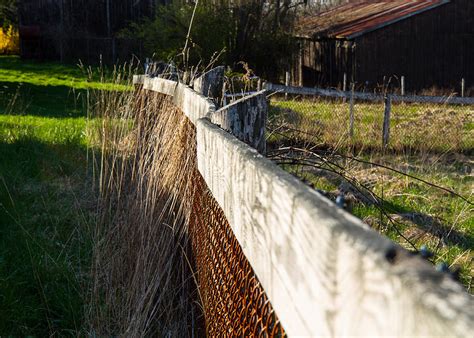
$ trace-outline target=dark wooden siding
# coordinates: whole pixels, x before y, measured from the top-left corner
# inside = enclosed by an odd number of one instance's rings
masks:
[[[335,40],[324,40],[318,41],[302,40],[303,52],[304,57],[301,62],[303,67],[303,79],[295,79],[298,84],[331,86],[336,87],[340,86],[345,71],[348,75],[348,79],[354,79],[358,84],[373,87],[385,83],[390,79],[394,85],[398,85],[400,76],[405,75],[407,90],[414,91],[435,86],[459,90],[461,78],[465,78],[467,86],[474,86],[474,0],[453,0],[452,3],[442,6],[368,33],[354,39],[355,47],[347,48],[348,43]]]
[[[455,0],[451,3],[412,17],[397,23],[364,35],[356,39],[357,53],[356,78],[359,82],[368,80],[372,85],[382,83],[384,77],[400,78],[403,74],[406,78],[407,90],[417,90],[434,86],[458,89],[462,78],[474,86],[474,1],[468,0]]]
[[[98,61],[98,54],[102,55],[104,62],[114,62],[120,58],[128,58],[132,54],[139,54],[140,44],[136,40],[118,39],[115,34],[131,22],[152,14],[156,5],[167,2],[167,0],[24,0],[19,3],[21,51],[23,57],[32,58],[71,60],[81,59],[89,62]],[[39,35],[34,37],[22,34],[22,27],[27,29],[33,27],[37,28]]]

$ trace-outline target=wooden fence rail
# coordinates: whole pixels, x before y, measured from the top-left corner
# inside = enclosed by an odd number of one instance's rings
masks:
[[[408,96],[392,94],[382,95],[370,93],[354,92],[352,95],[351,91],[343,91],[331,89],[327,89],[304,87],[287,86],[269,83],[266,83],[265,89],[272,92],[276,92],[284,94],[322,96],[335,98],[350,99],[353,94],[353,99],[375,102],[383,102],[388,95],[394,103],[402,102],[409,103],[421,103],[444,104],[469,105],[474,105],[474,98],[470,97],[438,96],[422,96],[418,95]]]
[[[466,337],[474,332],[474,303],[463,287],[448,275],[435,271],[434,267],[419,257],[412,255],[292,176],[281,169],[243,141],[250,143],[249,139],[239,140],[245,133],[235,123],[232,128],[220,127],[212,122],[222,119],[212,115],[220,113],[209,99],[185,85],[166,82],[161,78],[147,79],[138,76],[135,83],[142,83],[145,89],[173,95],[175,104],[185,113],[196,126],[198,168],[205,182],[222,209],[247,258],[255,271],[288,335],[295,336],[337,337],[341,336],[404,337]],[[316,94],[318,89],[296,89],[285,87],[291,94]],[[227,120],[241,111],[224,107]],[[259,121],[255,134],[260,136],[265,124]],[[282,87],[268,84],[267,89],[277,91]],[[341,95],[340,92],[322,91],[327,94]],[[245,104],[245,98],[237,104]],[[257,113],[263,119],[265,114]],[[242,125],[249,132],[248,125]]]

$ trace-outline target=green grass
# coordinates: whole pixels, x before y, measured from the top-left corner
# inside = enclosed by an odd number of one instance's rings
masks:
[[[357,157],[362,160],[385,164],[393,168],[446,188],[464,196],[472,203],[473,197],[474,176],[470,173],[473,169],[474,131],[472,121],[474,108],[469,106],[439,107],[424,105],[393,105],[391,128],[391,144],[385,153],[381,151],[383,105],[357,104],[355,108],[355,136],[352,141],[347,135],[349,111],[347,103],[324,101],[284,101],[272,100],[270,110],[269,148],[292,145],[307,149],[328,150]],[[395,226],[373,205],[365,204],[356,198],[351,205],[351,212],[385,235],[409,249],[414,249],[403,237],[404,236],[418,248],[426,244],[435,254],[433,263],[447,262],[452,268],[461,267],[461,279],[468,289],[473,293],[474,206],[456,196],[395,172],[361,163],[346,161],[340,158],[330,158],[346,170],[346,174],[367,186],[375,193],[383,197],[383,208],[396,222]],[[329,192],[333,199],[339,193],[342,179],[323,172],[299,165],[284,165],[284,169],[298,176],[315,188]]]
[[[89,81],[78,67],[46,63],[25,62],[16,57],[0,57],[0,270],[0,336],[22,336],[79,335],[84,333],[85,298],[84,293],[87,287],[91,253],[91,245],[89,228],[95,212],[95,198],[89,181],[90,171],[87,161],[86,115],[82,107],[81,98],[87,88],[106,88],[97,82]]]
[[[384,106],[380,103],[366,103],[356,102],[354,106],[354,134],[353,138],[348,137],[349,125],[349,104],[338,101],[316,99],[314,100],[272,100],[270,112],[271,118],[281,119],[305,126],[300,128],[319,136],[320,141],[332,147],[345,148],[349,147],[368,148],[379,150],[382,148],[382,137]],[[398,151],[407,149],[439,152],[454,151],[472,153],[474,149],[474,106],[457,106],[422,104],[392,104],[390,127],[390,138],[388,149]]]
[[[376,205],[363,203],[361,199],[346,196],[349,201],[349,211],[363,220],[372,227],[409,250],[414,249],[402,236],[406,238],[418,248],[426,245],[435,255],[432,261],[435,264],[445,262],[454,269],[459,267],[461,271],[460,276],[462,282],[472,293],[473,276],[474,220],[473,214],[474,207],[465,201],[451,194],[402,175],[383,169],[375,170],[366,165],[352,165],[346,167],[347,171],[360,182],[366,186],[370,187],[372,191],[383,198],[383,208],[396,223],[392,224]],[[413,167],[408,173],[417,177],[450,189],[464,195],[473,202],[471,190],[474,183],[474,176],[461,174],[454,164],[439,164],[429,167],[416,158],[409,158]],[[284,165],[284,169],[296,175],[315,188],[328,192],[333,200],[338,195],[343,179],[331,174],[312,170],[308,167],[291,165]],[[403,162],[400,157],[385,156],[385,160],[391,159],[391,163]],[[393,165],[394,168],[403,170],[401,166]],[[382,161],[382,159],[370,158],[376,161]],[[341,161],[340,165],[345,166]]]

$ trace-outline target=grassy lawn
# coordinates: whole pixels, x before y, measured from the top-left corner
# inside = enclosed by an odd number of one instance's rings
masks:
[[[474,151],[474,106],[435,105],[425,104],[393,104],[391,111],[389,149],[396,150],[412,149],[428,151],[446,152],[446,151],[469,152]],[[288,120],[288,119],[301,124],[309,132],[320,135],[320,140],[332,146],[343,147],[372,148],[381,148],[384,108],[383,103],[371,103],[355,102],[353,110],[354,117],[353,138],[348,137],[349,123],[349,104],[340,101],[316,100],[272,100],[273,115]]]
[[[271,104],[269,130],[269,156],[276,161],[286,170],[299,177],[309,185],[320,190],[333,200],[342,193],[345,197],[347,208],[375,229],[412,251],[425,246],[435,255],[430,259],[434,264],[447,263],[451,270],[460,269],[460,279],[472,294],[474,270],[473,260],[474,236],[474,161],[473,157],[474,143],[473,107],[431,107],[424,105],[395,105],[392,112],[392,143],[384,154],[381,150],[381,132],[383,105],[356,104],[355,119],[355,142],[348,140],[348,105],[340,102],[317,101],[311,102],[273,100]],[[415,177],[443,188],[448,191],[426,184]],[[368,163],[382,164],[399,172]]]
[[[91,251],[89,226],[94,219],[96,199],[92,190],[85,132],[86,118],[81,99],[87,88],[105,88],[102,84],[88,80],[78,67],[46,63],[25,62],[16,57],[0,57],[0,279],[0,336],[21,336],[80,335],[84,327],[85,304],[84,293],[88,285]]]

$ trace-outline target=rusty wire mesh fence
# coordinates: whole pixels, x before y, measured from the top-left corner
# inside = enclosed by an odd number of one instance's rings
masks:
[[[190,234],[198,279],[198,286],[203,308],[207,336],[213,337],[218,336],[259,337],[284,337],[285,333],[278,319],[266,294],[258,280],[249,262],[246,258],[222,210],[207,188],[206,184],[197,170],[194,179],[196,186],[196,193],[193,205],[190,226]]]
[[[347,98],[341,98],[313,95],[298,95],[280,94],[271,97],[270,124],[284,129],[288,132],[299,132],[298,138],[304,141],[327,146],[338,150],[350,148],[377,150],[439,152],[455,152],[470,153],[474,148],[474,105],[454,105],[442,103],[418,102],[414,103],[382,100],[374,102]],[[278,131],[271,136],[278,138]]]

